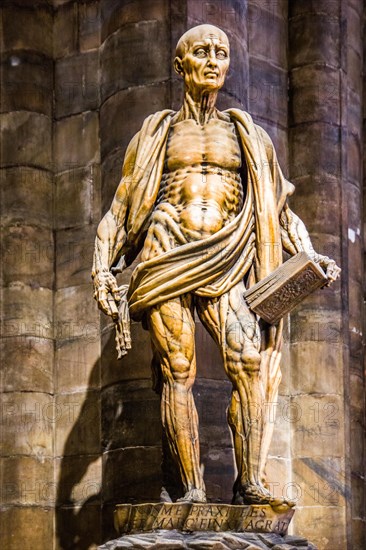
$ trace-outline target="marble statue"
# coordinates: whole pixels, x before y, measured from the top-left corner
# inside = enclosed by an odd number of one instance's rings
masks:
[[[218,92],[223,85],[230,61],[230,46],[226,34],[214,25],[201,25],[186,31],[177,44],[174,68],[184,81],[184,100],[180,111],[165,110],[149,116],[129,144],[124,160],[122,177],[110,208],[99,225],[96,238],[93,271],[95,297],[101,310],[115,319],[118,325],[117,346],[121,356],[131,346],[128,315],[135,320],[142,320],[149,331],[154,353],[153,363],[161,383],[161,415],[170,450],[179,470],[184,489],[181,502],[206,503],[205,485],[200,466],[198,419],[192,392],[196,371],[194,336],[195,328],[194,311],[221,350],[225,371],[232,384],[232,396],[228,411],[228,423],[232,431],[238,475],[234,485],[233,503],[294,506],[291,501],[275,498],[266,487],[265,466],[274,423],[267,421],[276,402],[281,375],[280,370],[282,323],[271,325],[258,318],[249,308],[243,296],[245,290],[268,275],[281,264],[283,250],[293,255],[304,251],[325,270],[328,285],[338,277],[340,270],[334,261],[315,252],[304,224],[288,206],[287,199],[295,187],[281,173],[271,140],[265,131],[254,122],[248,113],[233,108],[221,113],[215,106]],[[131,264],[140,252],[140,260],[132,275],[129,286],[120,289],[114,274]]]

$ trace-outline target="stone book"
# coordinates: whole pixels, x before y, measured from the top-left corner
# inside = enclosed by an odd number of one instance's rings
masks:
[[[279,322],[282,317],[288,313],[305,298],[315,290],[324,286],[328,279],[320,266],[311,260],[307,253],[301,252],[296,255],[276,269],[271,274],[254,285],[244,293],[244,297],[250,309],[271,325]]]

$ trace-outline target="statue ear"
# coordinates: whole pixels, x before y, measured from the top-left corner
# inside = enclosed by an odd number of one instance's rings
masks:
[[[174,68],[177,74],[178,74],[181,76],[183,76],[183,67],[181,58],[177,57],[175,57],[174,62]]]

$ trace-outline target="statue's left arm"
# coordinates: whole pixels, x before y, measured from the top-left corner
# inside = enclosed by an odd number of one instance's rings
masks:
[[[334,260],[324,255],[318,254],[314,249],[308,232],[302,220],[291,210],[286,202],[280,214],[280,223],[282,246],[285,251],[292,255],[303,251],[307,253],[314,262],[319,264],[324,270],[328,279],[327,287],[328,286],[337,279],[341,271]]]

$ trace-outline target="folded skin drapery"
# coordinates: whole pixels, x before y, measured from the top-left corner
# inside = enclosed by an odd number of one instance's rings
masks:
[[[244,277],[250,268],[254,266],[250,284],[263,278],[276,268],[282,261],[282,253],[279,220],[279,214],[288,195],[292,193],[294,187],[283,176],[278,167],[272,144],[266,134],[253,123],[250,115],[235,109],[227,111],[235,123],[240,137],[248,171],[248,180],[245,202],[241,211],[229,224],[210,237],[193,242],[186,243],[155,258],[139,264],[132,275],[128,297],[131,317],[138,321],[146,308],[188,292],[193,292],[200,296],[217,297],[227,292]],[[141,163],[133,175],[133,199],[127,224],[127,241],[136,240],[152,210],[157,194],[163,167],[165,148],[160,145],[163,140],[166,144],[167,131],[160,121],[159,135],[155,134],[151,137],[150,144],[151,153],[145,139],[141,140],[144,144],[143,153],[137,148],[136,162]],[[147,157],[155,164],[147,169]],[[163,125],[171,115],[167,110]],[[141,180],[147,180],[145,186]],[[141,132],[146,132],[143,127]]]

